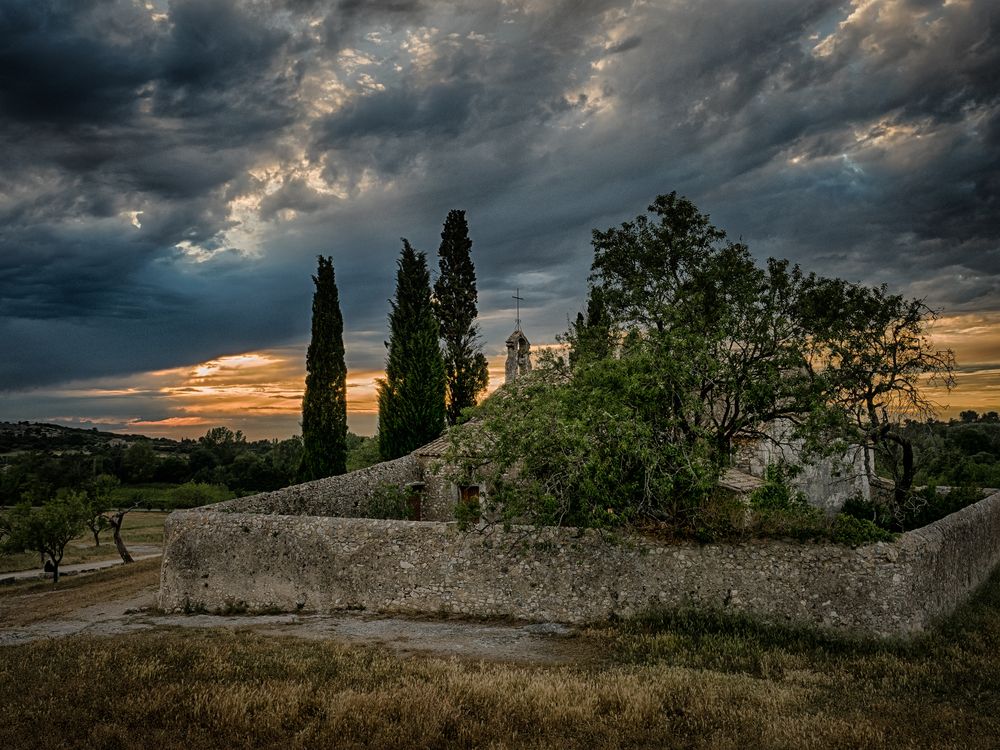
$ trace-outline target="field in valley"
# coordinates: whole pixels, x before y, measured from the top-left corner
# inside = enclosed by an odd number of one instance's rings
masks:
[[[122,531],[123,542],[133,555],[149,548],[162,546],[163,526],[167,513],[155,511],[132,511],[125,516]],[[95,545],[92,533],[88,530],[69,542],[64,552],[61,566],[121,559],[115,547],[110,528],[100,532],[100,546]],[[0,574],[10,572],[36,569],[41,570],[40,555],[36,552],[27,552],[19,554],[0,556]]]

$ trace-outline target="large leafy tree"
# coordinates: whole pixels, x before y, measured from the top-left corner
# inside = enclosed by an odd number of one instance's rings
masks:
[[[908,492],[913,477],[913,455],[898,427],[901,416],[927,410],[920,386],[930,377],[952,384],[952,354],[933,349],[925,333],[932,314],[922,303],[843,281],[806,276],[786,262],[772,259],[761,268],[743,244],[729,242],[690,201],[674,193],[656,198],[647,215],[593,235],[594,255],[587,312],[578,316],[566,337],[571,347],[568,363],[544,361],[533,379],[482,404],[476,424],[456,430],[453,454],[465,482],[478,472],[491,486],[492,499],[511,509],[511,518],[530,517],[542,522],[599,525],[645,515],[683,522],[697,515],[699,503],[733,455],[735,446],[744,439],[794,440],[806,448],[834,452],[848,444],[872,446],[898,457],[897,500]]]
[[[303,481],[346,473],[347,420],[346,415],[346,369],[343,339],[343,321],[332,259],[319,256],[317,273],[312,277],[315,284],[312,309],[312,334],[306,360],[307,373],[302,415],[303,452],[300,475]]]
[[[795,311],[803,281],[801,272],[784,261],[769,260],[765,268],[758,267],[745,244],[731,242],[688,200],[673,193],[658,197],[648,209],[653,216],[641,216],[618,227],[593,232],[592,301],[598,299],[605,310],[603,325],[631,334],[632,344],[625,353],[643,349],[657,369],[660,381],[655,393],[665,414],[670,414],[671,426],[687,442],[709,441],[716,464],[722,466],[729,461],[735,441],[758,435],[763,427],[779,419],[795,421],[812,411],[816,395],[814,384],[804,372],[802,346],[807,334]]]
[[[464,211],[452,209],[448,214],[443,228],[439,250],[439,262],[440,274],[434,286],[434,308],[440,329],[447,382],[447,417],[449,424],[454,424],[465,408],[475,405],[478,395],[488,386],[488,365],[478,340],[477,313],[477,294],[475,270],[471,257],[472,244]]]
[[[530,376],[506,385],[477,407],[475,419],[452,429],[446,463],[449,478],[457,484],[485,483],[487,490],[481,501],[489,513],[514,522],[593,527],[615,526],[645,517],[687,520],[698,499],[713,487],[718,474],[703,443],[683,441],[672,427],[670,414],[662,409],[659,369],[647,351],[640,349],[625,357],[581,360],[571,367],[547,351],[542,353]]]
[[[934,405],[926,394],[926,385],[937,385],[950,390],[955,384],[955,360],[953,351],[935,347],[927,332],[937,315],[921,301],[889,293],[886,287],[868,287],[839,280],[811,277],[800,297],[800,313],[810,334],[805,367],[821,386],[827,413],[837,418],[842,438],[880,454],[882,465],[890,469],[894,483],[894,510],[901,511],[909,499],[917,469],[913,442],[905,427],[906,420],[927,418],[934,414]],[[875,467],[868,463],[868,473],[874,475]]]
[[[379,425],[379,450],[383,459],[388,460],[407,454],[439,436],[445,425],[445,368],[439,344],[439,327],[432,308],[429,273],[425,254],[415,251],[404,238],[403,247],[397,266],[396,290],[389,317],[390,331],[385,378],[378,381]]]

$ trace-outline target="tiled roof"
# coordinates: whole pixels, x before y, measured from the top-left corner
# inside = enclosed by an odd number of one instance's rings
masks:
[[[413,451],[413,455],[425,457],[440,457],[444,455],[449,445],[448,433],[446,432],[439,437],[427,444]]]
[[[451,445],[449,436],[450,428],[439,437],[425,445],[414,450],[411,455],[422,457],[441,458],[447,453]],[[486,436],[479,426],[480,422],[478,418],[474,418],[461,425],[461,430],[466,431],[466,436],[474,439],[481,445]],[[474,447],[474,443],[466,439],[463,447],[467,450]],[[482,454],[481,449],[470,455],[477,456]]]
[[[724,471],[718,481],[718,486],[731,491],[739,493],[749,493],[763,485],[763,480],[759,478],[736,469],[731,468]]]

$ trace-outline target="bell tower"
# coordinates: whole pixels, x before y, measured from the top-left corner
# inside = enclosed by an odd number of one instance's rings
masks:
[[[516,302],[516,322],[515,329],[510,336],[506,339],[507,355],[505,366],[505,383],[511,382],[522,376],[531,370],[530,342],[521,329],[521,322],[519,314],[519,302],[524,300],[519,295],[519,288],[513,297]]]

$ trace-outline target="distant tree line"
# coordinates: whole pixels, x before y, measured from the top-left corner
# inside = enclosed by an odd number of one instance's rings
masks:
[[[206,486],[218,486],[240,495],[277,489],[296,483],[302,459],[302,439],[297,436],[283,440],[247,440],[242,432],[216,426],[199,438],[179,441],[135,439],[124,445],[109,445],[107,441],[80,445],[70,431],[59,437],[50,437],[48,448],[20,449],[0,456],[0,505],[14,505],[26,498],[38,502],[63,488],[83,490],[98,476],[113,476],[123,488],[148,488],[166,490],[171,486],[191,483]],[[348,465],[352,470],[378,461],[373,439],[348,433],[346,437]]]
[[[961,412],[959,419],[944,421],[929,419],[925,421],[907,421],[901,429],[913,445],[917,460],[915,483],[919,485],[958,487],[968,486],[1000,488],[1000,417],[995,410],[982,414],[969,410]]]

